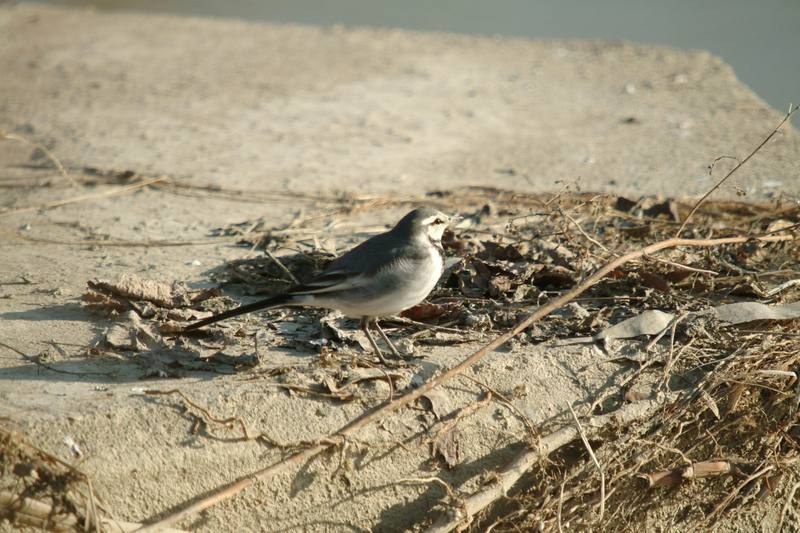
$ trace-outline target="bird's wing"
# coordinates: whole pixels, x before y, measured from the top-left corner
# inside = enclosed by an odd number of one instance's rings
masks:
[[[337,291],[344,289],[349,289],[358,287],[366,277],[350,270],[340,268],[335,270],[329,269],[325,271],[308,282],[291,290],[290,293],[299,295],[308,294],[316,294]]]
[[[362,273],[366,275],[371,275],[383,268],[393,260],[400,243],[396,237],[390,231],[372,237],[353,248],[334,261],[322,275],[330,271],[345,270],[356,273]]]
[[[344,254],[329,265],[327,269],[311,280],[301,286],[291,290],[291,294],[317,294],[357,288],[361,286],[377,274],[389,267],[396,259],[399,249],[403,248],[402,244],[390,231],[375,236],[365,241]]]

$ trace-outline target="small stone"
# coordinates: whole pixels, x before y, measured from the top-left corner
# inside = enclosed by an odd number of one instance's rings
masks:
[[[415,347],[413,342],[409,339],[404,338],[399,341],[394,343],[396,348],[400,354],[406,356],[410,356],[414,355],[415,351]]]

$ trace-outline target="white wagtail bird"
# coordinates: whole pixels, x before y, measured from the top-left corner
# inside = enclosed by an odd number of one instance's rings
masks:
[[[376,320],[380,317],[395,315],[423,301],[437,283],[444,270],[444,255],[441,238],[451,218],[436,210],[424,207],[413,210],[402,218],[391,230],[370,238],[338,258],[321,273],[306,283],[293,287],[284,293],[249,304],[197,321],[184,328],[184,333],[221,320],[258,310],[289,306],[304,306],[337,309],[349,317],[361,319],[361,327],[381,361],[387,363],[368,327],[373,323],[395,357],[400,357],[398,352]]]

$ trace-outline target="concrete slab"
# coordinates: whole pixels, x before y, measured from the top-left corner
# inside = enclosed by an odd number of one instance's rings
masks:
[[[481,184],[532,190],[557,188],[556,182],[579,182],[584,189],[632,194],[697,195],[708,189],[707,166],[717,155],[745,156],[780,116],[740,83],[727,65],[707,52],[686,52],[614,42],[547,42],[371,29],[318,28],[159,16],[102,14],[22,4],[0,10],[0,127],[48,141],[58,154],[75,165],[109,166],[211,179],[237,186],[265,186],[298,191],[339,189],[390,192]],[[788,132],[775,141],[736,179],[736,184],[753,197],[776,191],[763,183],[778,181],[785,192],[800,192],[800,138]]]

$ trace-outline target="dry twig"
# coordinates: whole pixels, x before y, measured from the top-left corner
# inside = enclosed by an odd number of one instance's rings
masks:
[[[781,512],[780,519],[779,523],[776,529],[776,533],[780,533],[783,529],[783,525],[787,513],[793,506],[793,501],[796,493],[799,488],[800,490],[800,482],[796,482],[791,488],[787,497],[784,505]]]
[[[444,488],[447,495],[453,501],[459,501],[458,497],[450,485],[438,477],[429,477],[427,478],[405,478],[398,481],[400,483],[423,484],[428,484],[433,483],[438,485]]]
[[[751,159],[764,145],[771,140],[773,136],[777,134],[780,129],[789,119],[800,106],[793,106],[779,123],[766,137],[760,144],[756,147],[721,179],[705,194],[701,197],[688,214],[675,234],[675,238],[679,237],[685,228],[691,218],[707,198],[714,192],[737,171]]]
[[[170,247],[193,246],[217,245],[229,242],[237,242],[241,237],[219,237],[211,239],[185,240],[173,240],[157,239],[137,241],[111,239],[105,240],[101,239],[69,240],[61,240],[39,237],[35,237],[9,232],[4,232],[0,227],[0,234],[4,233],[9,236],[23,241],[71,246],[138,247]]]
[[[79,372],[60,369],[41,361],[40,357],[28,355],[14,347],[0,341],[0,346],[4,347],[18,354],[25,360],[47,370],[58,373],[77,376],[96,376],[113,377],[114,374],[102,372]]]
[[[494,396],[520,419],[528,432],[530,438],[534,439],[538,438],[538,434],[535,429],[529,417],[524,413],[508,398],[489,385],[477,379],[462,373],[461,377],[473,382],[486,390],[490,397]]]
[[[578,230],[583,236],[593,244],[597,246],[603,250],[608,253],[612,253],[607,247],[586,233],[577,221],[570,216],[567,212],[560,208],[558,210],[560,214],[569,220]]]
[[[437,430],[435,436],[431,439],[434,443],[443,435],[457,425],[461,421],[484,407],[492,401],[493,397],[492,392],[485,392],[478,401],[469,404],[460,409],[453,417],[442,424],[442,427]]]
[[[66,514],[58,514],[51,504],[25,497],[21,497],[6,491],[0,491],[0,508],[4,509],[13,510],[14,518],[12,525],[25,526],[33,528],[64,533],[85,530],[74,516]],[[134,531],[142,526],[142,524],[128,522],[106,517],[99,517],[95,527],[103,531],[111,533],[125,533]],[[182,529],[164,528],[161,533],[184,533]]]
[[[72,186],[75,187],[79,185],[72,176],[67,171],[60,161],[52,152],[42,145],[19,135],[0,131],[0,140],[10,140],[26,144],[38,149],[50,160],[62,176],[69,181]]]
[[[260,434],[255,436],[251,434],[244,420],[240,417],[219,418],[212,415],[208,409],[196,403],[178,389],[163,390],[151,389],[145,389],[144,394],[151,396],[156,396],[177,395],[182,398],[185,403],[202,413],[207,420],[229,428],[234,423],[238,424],[244,436],[244,440],[248,441],[257,439],[263,436]]]
[[[557,512],[557,521],[558,529],[559,533],[563,533],[562,518],[562,512],[564,496],[564,489],[566,484],[567,478],[565,473],[562,482],[560,486],[559,497]]]
[[[603,470],[593,451],[586,435],[574,410],[568,401],[567,405],[577,427],[579,435],[585,447],[596,467],[600,476],[600,507],[597,522],[601,523],[603,519],[605,508],[606,491],[605,488],[605,475]]]
[[[264,252],[271,261],[287,276],[290,281],[296,285],[300,284],[299,280],[293,274],[285,265],[266,248],[265,247]]]
[[[36,206],[23,207],[10,209],[0,212],[0,216],[30,212],[53,208],[76,203],[80,203],[90,201],[116,196],[152,185],[156,183],[162,182],[168,179],[165,175],[160,177],[142,181],[142,182],[119,188],[116,188],[95,194],[81,195],[61,200],[50,202]]]
[[[523,451],[510,463],[497,473],[492,483],[486,485],[477,492],[464,500],[466,515],[462,514],[455,516],[445,515],[426,530],[426,533],[446,533],[459,527],[473,516],[507,494],[520,478],[534,465],[546,458],[549,454],[580,437],[577,427],[573,424],[569,424],[542,438],[537,447]],[[625,405],[613,413],[592,417],[588,426],[591,433],[596,433],[611,424],[625,425],[652,415],[663,403],[658,400],[644,400],[640,402]],[[677,397],[677,393],[665,398],[665,404]]]
[[[646,480],[649,488],[677,485],[684,480],[718,476],[730,473],[732,467],[728,461],[701,461],[703,462],[690,463],[682,467],[676,469],[656,472],[648,474],[643,474],[639,476]]]
[[[99,533],[100,525],[102,518],[100,514],[91,478],[81,470],[34,445],[12,431],[0,426],[0,436],[8,440],[12,440],[15,445],[30,449],[37,455],[52,464],[57,464],[72,472],[76,477],[83,480],[87,488],[86,500],[87,504],[85,519],[85,527],[87,531],[90,524],[94,525],[95,530]],[[29,517],[35,520],[43,517],[37,512],[43,509],[34,502],[31,502],[8,493],[2,493],[3,498],[10,497],[14,503],[20,505],[21,509],[30,510]],[[51,514],[46,515],[50,517],[53,512],[51,508]],[[50,525],[45,521],[45,525]]]
[[[775,469],[775,465],[769,465],[750,475],[732,490],[713,510],[709,515],[709,520],[713,520],[717,518],[719,514],[725,510],[746,486],[753,481],[760,478],[769,472]]]

